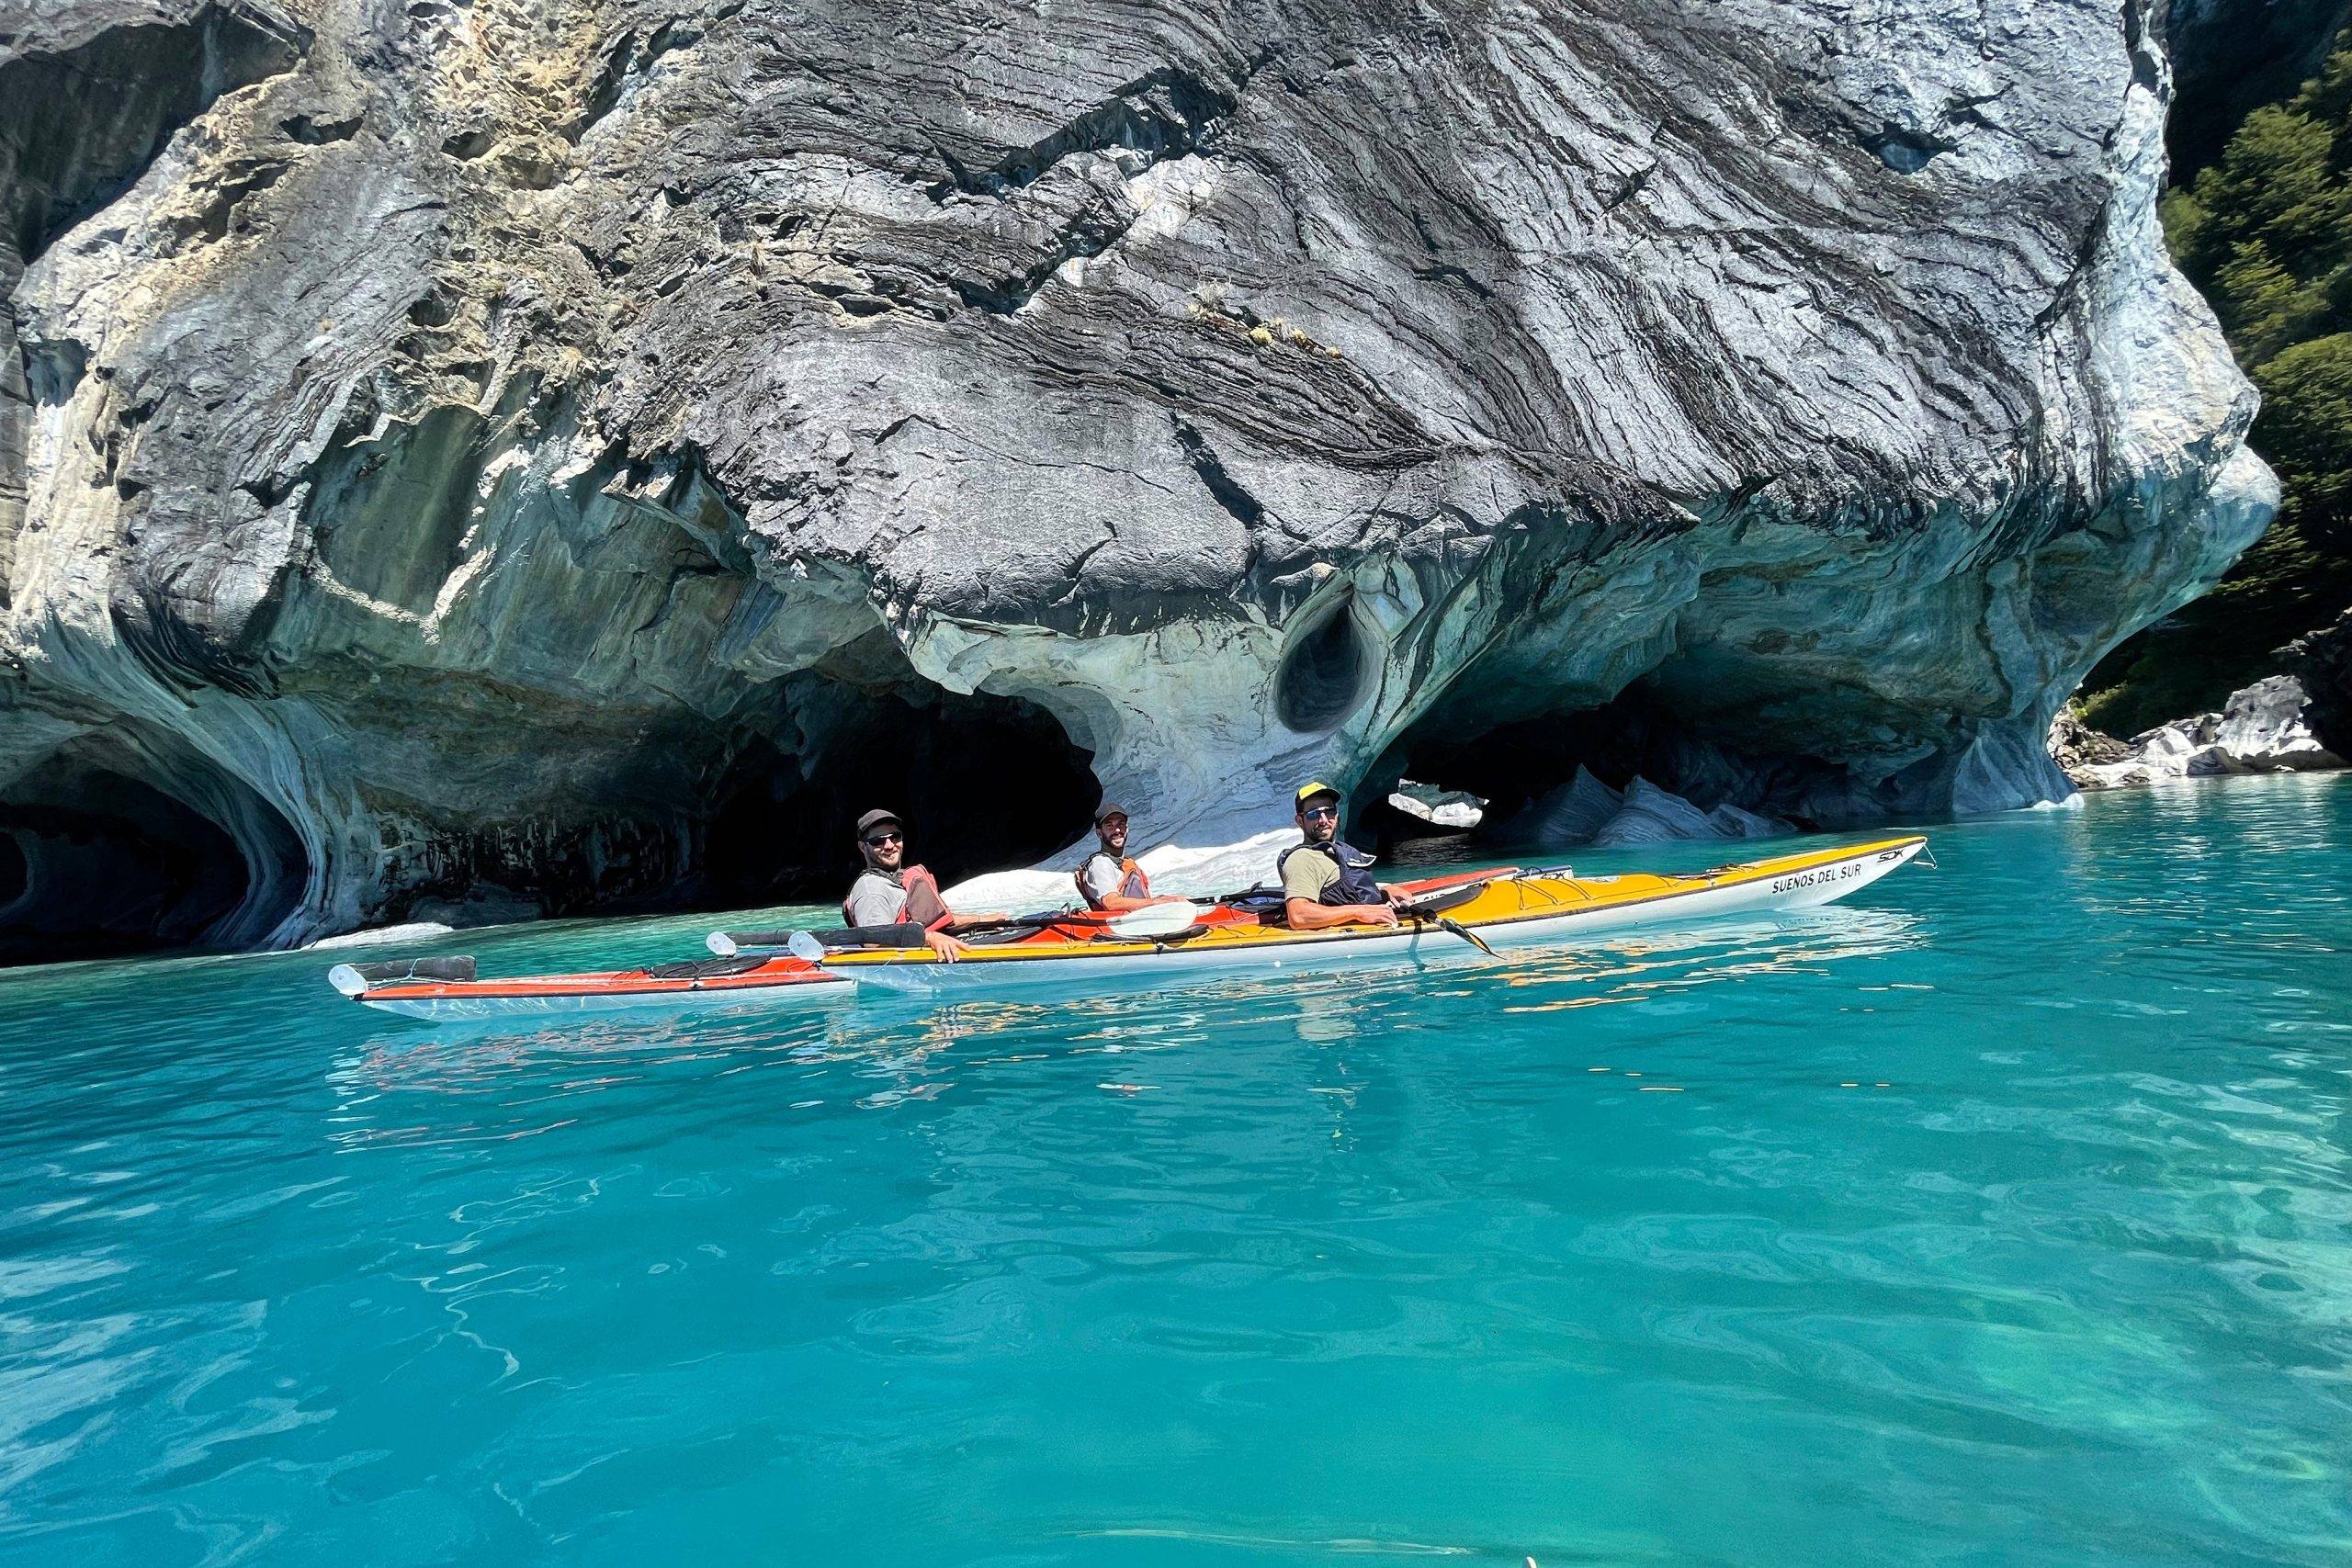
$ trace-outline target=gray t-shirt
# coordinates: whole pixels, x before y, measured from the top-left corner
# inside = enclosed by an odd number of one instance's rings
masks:
[[[1086,860],[1080,874],[1088,893],[1094,901],[1098,902],[1120,891],[1124,879],[1119,862],[1106,852],[1098,852]]]
[[[899,923],[908,899],[899,874],[869,869],[863,871],[854,884],[846,901],[846,910],[851,926],[883,926]]]

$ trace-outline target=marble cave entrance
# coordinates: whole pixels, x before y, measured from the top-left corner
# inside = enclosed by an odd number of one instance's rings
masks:
[[[17,964],[189,947],[235,947],[255,944],[295,907],[304,882],[302,851],[288,824],[255,794],[223,773],[185,757],[163,761],[102,733],[72,739],[0,793],[0,964]]]
[[[983,872],[1033,863],[1084,836],[1102,794],[1091,772],[1091,759],[1043,708],[1018,698],[910,687],[868,692],[832,686],[820,697],[795,693],[795,733],[758,737],[739,749],[718,781],[704,831],[697,907],[724,909],[839,899],[860,864],[851,836],[855,817],[876,806],[904,814],[910,855],[949,883]]]
[[[1612,791],[1623,791],[1637,775],[1670,791],[1688,792],[1703,810],[1732,796],[1731,779],[1705,777],[1713,750],[1663,708],[1645,687],[1639,684],[1602,705],[1535,717],[1501,720],[1440,704],[1393,745],[1362,796],[1366,803],[1380,802],[1399,777],[1433,788],[1479,797],[1486,803],[1478,832],[1486,838],[1507,838],[1526,823],[1513,824],[1530,807],[1584,770]],[[1369,837],[1389,838],[1387,823],[1375,810],[1367,810],[1360,829]]]

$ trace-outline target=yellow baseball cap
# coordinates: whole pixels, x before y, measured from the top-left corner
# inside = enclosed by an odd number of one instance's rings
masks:
[[[1329,795],[1337,799],[1341,798],[1341,792],[1326,783],[1316,780],[1298,789],[1295,796],[1295,804],[1302,808],[1310,798],[1319,795]]]

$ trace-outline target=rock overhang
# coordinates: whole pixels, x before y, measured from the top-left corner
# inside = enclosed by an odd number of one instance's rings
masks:
[[[1810,4],[1419,10],[1308,3],[1005,14],[967,36],[929,11],[845,6],[784,30],[759,3],[688,7],[316,8],[300,68],[228,95],[17,291],[29,352],[84,364],[26,454],[42,533],[10,565],[20,711],[161,714],[202,689],[182,732],[298,822],[320,863],[285,936],[383,912],[419,874],[383,840],[535,842],[503,825],[626,816],[667,848],[639,878],[689,878],[722,781],[752,747],[807,740],[782,685],[808,671],[843,702],[1008,700],[1050,714],[1097,781],[1179,843],[1244,837],[1306,772],[1379,784],[1406,750],[1601,708],[1629,694],[1761,790],[1789,756],[1854,813],[2015,805],[2064,785],[2017,746],[2106,647],[2214,576],[2261,525],[2265,477],[2242,443],[2251,396],[2153,234],[2165,73],[2127,6],[1951,5],[1873,28]]]

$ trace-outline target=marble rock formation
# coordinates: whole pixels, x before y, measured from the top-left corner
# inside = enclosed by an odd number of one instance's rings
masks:
[[[2305,692],[2294,676],[2269,676],[2233,694],[2222,712],[2198,716],[2154,728],[2123,744],[2085,730],[2106,745],[2097,748],[2077,746],[2065,772],[2083,789],[2102,789],[2234,774],[2338,770],[2347,766],[2345,759],[2323,743],[2307,722]]]
[[[2265,525],[2276,487],[2243,441],[2253,398],[2156,232],[2169,74],[2143,0],[1941,0],[1862,12],[1838,0],[1078,0],[1051,7],[811,0],[0,0],[0,925],[28,940],[288,942],[474,896],[557,911],[644,899],[740,904],[840,883],[851,814],[877,800],[912,818],[918,853],[949,875],[1056,852],[1108,790],[1172,866],[1288,818],[1288,787],[1313,773],[1375,796],[1428,756],[1462,764],[1599,709],[1634,715],[1660,789],[1817,821],[2028,803],[2066,788],[2039,743],[2059,700],[2108,647],[2208,585]],[[1630,777],[1607,737],[1518,781],[1521,798],[1591,763]]]
[[[1795,831],[1793,824],[1749,812],[1727,801],[1705,809],[1636,775],[1623,791],[1611,787],[1580,766],[1571,779],[1488,831],[1488,838],[1500,846],[1542,850],[1592,844],[1602,846],[1716,839],[1764,838]]]
[[[2346,610],[2329,625],[2299,638],[2281,650],[2282,663],[2309,694],[2305,716],[2319,742],[2339,754],[2352,757],[2352,610]]]

